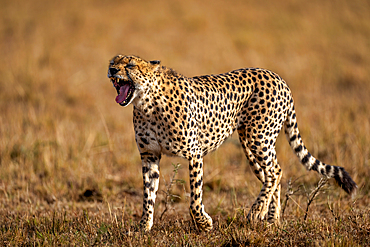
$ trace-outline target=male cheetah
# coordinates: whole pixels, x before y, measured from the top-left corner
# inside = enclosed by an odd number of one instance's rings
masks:
[[[262,182],[263,186],[248,215],[249,220],[266,220],[273,222],[279,220],[280,208],[280,183],[282,171],[276,158],[275,143],[278,135],[283,126],[290,145],[302,164],[309,170],[313,170],[329,178],[334,178],[340,187],[351,195],[356,191],[357,185],[343,168],[325,164],[313,157],[306,148],[299,133],[292,95],[287,83],[275,73],[265,69],[245,68],[218,75],[206,75],[189,78],[161,65],[159,61],[146,61],[136,56],[117,55],[109,63],[108,75],[117,92],[116,102],[123,106],[133,103],[133,120],[137,145],[141,156],[144,189],[143,212],[140,224],[145,231],[149,231],[153,224],[154,205],[159,182],[159,164],[162,154],[179,156],[189,160],[190,187],[191,191],[190,213],[199,229],[206,231],[212,230],[212,219],[205,211],[202,201],[203,171],[203,156],[216,149],[237,129],[240,142],[257,178]]]

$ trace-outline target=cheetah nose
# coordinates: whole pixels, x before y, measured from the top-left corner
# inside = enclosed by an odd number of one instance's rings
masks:
[[[116,74],[119,70],[115,68],[110,68],[109,71],[112,76]]]

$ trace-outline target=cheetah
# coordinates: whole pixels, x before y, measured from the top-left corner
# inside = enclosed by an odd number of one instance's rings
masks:
[[[298,128],[292,93],[285,81],[277,74],[269,70],[257,68],[244,68],[221,74],[186,77],[169,68],[162,66],[159,60],[147,61],[137,56],[116,55],[109,63],[108,76],[117,92],[115,100],[121,106],[133,105],[133,121],[137,146],[141,156],[143,181],[143,212],[140,225],[144,231],[149,231],[153,224],[154,206],[159,183],[161,155],[178,156],[188,160],[191,192],[190,214],[199,230],[208,231],[212,229],[212,219],[205,211],[202,200],[203,190],[203,157],[218,148],[234,131],[238,132],[239,140],[251,167],[263,186],[248,214],[248,221],[265,220],[269,222],[278,222],[280,214],[280,196],[282,171],[276,157],[275,145],[277,137],[284,125],[285,134],[292,149],[303,165],[309,170],[313,170],[326,177],[335,179],[338,185],[346,192],[353,195],[358,187],[343,167],[327,165],[312,156],[304,145]]]

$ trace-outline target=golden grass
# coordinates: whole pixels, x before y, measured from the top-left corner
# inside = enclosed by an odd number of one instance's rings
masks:
[[[5,245],[85,245],[89,244],[128,245],[260,245],[364,245],[368,243],[369,221],[368,200],[370,168],[370,45],[370,3],[362,0],[258,2],[236,1],[228,3],[224,1],[30,1],[1,1],[0,14],[0,223],[0,244]],[[316,157],[327,163],[345,167],[360,187],[355,203],[335,186],[319,196],[310,209],[309,221],[303,221],[306,198],[303,192],[292,197],[295,201],[289,201],[284,218],[280,227],[252,226],[244,222],[244,216],[260,189],[260,184],[251,172],[235,135],[217,151],[207,156],[205,166],[205,207],[215,221],[215,230],[209,234],[197,234],[188,215],[186,194],[180,185],[171,191],[181,196],[180,202],[174,204],[161,222],[157,220],[164,207],[165,194],[159,192],[154,229],[149,235],[125,234],[134,229],[141,215],[141,169],[132,126],[132,107],[123,108],[114,103],[115,92],[106,76],[108,60],[117,53],[135,54],[147,59],[160,59],[162,63],[188,76],[223,72],[242,67],[264,67],[279,73],[292,88],[301,132],[307,147]],[[295,188],[313,188],[319,179],[317,174],[306,172],[294,155],[283,136],[278,139],[277,153],[284,172],[282,183],[284,194],[289,179],[305,175],[296,182]],[[188,192],[187,164],[184,160],[165,157],[162,161],[160,190],[164,190],[172,174],[172,163],[182,163],[178,178],[185,180]],[[82,195],[88,190],[93,193],[92,202]],[[330,212],[328,204],[335,210]]]

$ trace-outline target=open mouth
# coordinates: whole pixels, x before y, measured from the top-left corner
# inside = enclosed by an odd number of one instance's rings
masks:
[[[117,96],[115,100],[118,103],[122,106],[126,106],[131,100],[132,99],[135,88],[131,80],[123,80],[116,77],[112,78],[111,79],[113,84],[116,89],[118,95]]]

